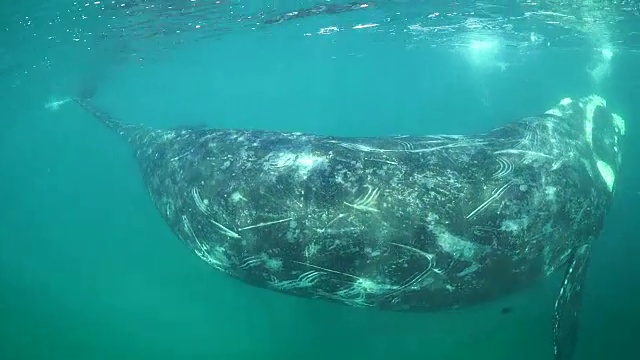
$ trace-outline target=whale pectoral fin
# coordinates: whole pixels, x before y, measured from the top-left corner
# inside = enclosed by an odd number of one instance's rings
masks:
[[[586,244],[573,251],[569,262],[559,294],[556,301],[553,320],[553,334],[554,360],[568,360],[572,359],[576,347],[579,322],[579,315],[581,304],[582,294],[582,290],[585,279],[591,252],[591,246]]]

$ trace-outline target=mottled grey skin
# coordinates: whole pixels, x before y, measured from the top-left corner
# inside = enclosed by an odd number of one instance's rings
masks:
[[[575,336],[576,315],[562,306],[577,309],[591,242],[600,234],[606,214],[611,204],[620,161],[619,142],[624,132],[623,119],[606,111],[603,99],[594,96],[572,101],[567,98],[543,115],[527,118],[478,136],[439,136],[368,138],[341,138],[294,133],[230,130],[152,130],[118,123],[80,99],[79,104],[127,137],[134,147],[152,198],[167,223],[200,257],[218,269],[252,285],[303,297],[332,299],[350,305],[401,311],[432,311],[480,303],[517,291],[570,262],[569,272],[558,300],[554,325],[557,360],[570,358],[575,340],[570,339],[563,356],[563,338]]]

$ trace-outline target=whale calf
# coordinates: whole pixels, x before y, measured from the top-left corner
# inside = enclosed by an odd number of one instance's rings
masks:
[[[542,114],[513,121],[506,125],[478,135],[397,136],[348,138],[298,133],[228,129],[156,129],[120,122],[94,105],[90,99],[74,98],[76,103],[124,137],[133,148],[148,190],[160,213],[176,235],[212,267],[251,285],[301,297],[329,299],[349,305],[395,311],[434,311],[482,303],[514,292],[566,266],[564,279],[559,290],[552,320],[554,360],[565,360],[573,357],[576,341],[581,294],[593,242],[599,235],[616,189],[616,178],[622,162],[621,145],[625,132],[625,120],[609,111],[603,98],[593,95],[575,99],[566,98]]]

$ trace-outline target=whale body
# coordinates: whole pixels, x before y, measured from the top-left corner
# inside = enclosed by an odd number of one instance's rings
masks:
[[[571,359],[574,351],[582,289],[593,241],[598,237],[615,194],[617,175],[622,164],[621,142],[625,132],[625,120],[608,110],[604,98],[594,95],[576,99],[564,99],[541,115],[520,119],[482,134],[465,136],[457,135],[371,137],[347,138],[298,133],[228,129],[156,129],[118,122],[87,99],[74,99],[78,104],[127,139],[132,146],[153,202],[168,225],[197,255],[213,267],[248,284],[301,297],[326,299],[354,306],[397,311],[435,311],[486,302],[517,291],[566,266],[553,317],[553,343],[555,360]]]

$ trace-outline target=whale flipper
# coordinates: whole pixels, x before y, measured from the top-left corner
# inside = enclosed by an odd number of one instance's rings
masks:
[[[577,333],[579,325],[579,315],[581,304],[582,294],[582,290],[585,279],[591,252],[591,247],[588,243],[573,251],[571,255],[561,288],[555,304],[555,308],[553,322],[553,334],[554,360],[568,360],[572,359],[575,349],[577,341]]]

